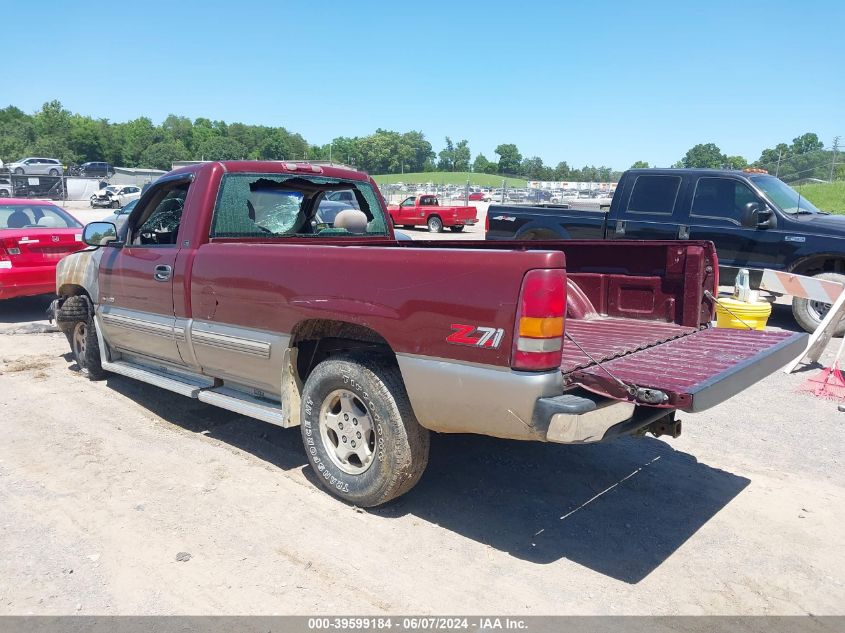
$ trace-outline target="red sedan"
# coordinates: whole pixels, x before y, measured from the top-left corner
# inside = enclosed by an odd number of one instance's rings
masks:
[[[50,201],[8,198],[0,200],[0,300],[55,292],[55,271],[57,262],[66,255],[86,247],[82,241],[82,225],[73,217]]]
[[[473,201],[490,201],[490,194],[483,192],[473,192],[468,195],[468,200]]]

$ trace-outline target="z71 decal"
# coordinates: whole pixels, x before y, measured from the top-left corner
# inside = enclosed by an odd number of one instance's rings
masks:
[[[446,338],[447,342],[454,344],[471,346],[494,349],[499,347],[502,338],[504,334],[504,329],[462,324],[452,324],[451,326],[453,333]]]

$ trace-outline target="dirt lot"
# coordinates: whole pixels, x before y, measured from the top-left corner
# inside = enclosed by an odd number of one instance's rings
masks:
[[[843,415],[833,403],[796,391],[818,368],[788,377],[779,373],[723,405],[702,414],[684,416],[684,434],[676,440],[626,439],[602,445],[566,446],[511,442],[472,436],[434,436],[429,469],[417,489],[385,508],[365,512],[338,502],[319,489],[302,450],[299,429],[284,430],[118,376],[91,383],[75,371],[64,336],[49,330],[42,316],[49,297],[4,302],[0,316],[0,614],[473,613],[544,614],[841,614],[845,598]],[[775,306],[774,326],[795,328],[787,306]]]

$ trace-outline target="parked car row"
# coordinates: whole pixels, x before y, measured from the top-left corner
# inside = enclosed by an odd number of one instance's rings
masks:
[[[32,175],[61,176],[66,174],[72,176],[109,178],[115,174],[115,169],[110,163],[99,161],[92,161],[77,165],[70,166],[66,172],[60,160],[54,158],[40,157],[27,157],[11,163],[6,166],[9,172],[16,175]]]

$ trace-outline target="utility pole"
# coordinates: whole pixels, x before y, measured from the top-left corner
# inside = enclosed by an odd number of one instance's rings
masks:
[[[833,141],[832,154],[831,165],[830,169],[829,182],[833,181],[834,172],[836,156],[838,150],[838,146],[840,138],[840,136],[836,136]]]
[[[782,155],[782,151],[779,151],[779,154],[777,163],[776,172],[775,176],[778,177],[779,173],[779,169],[781,161]]]

